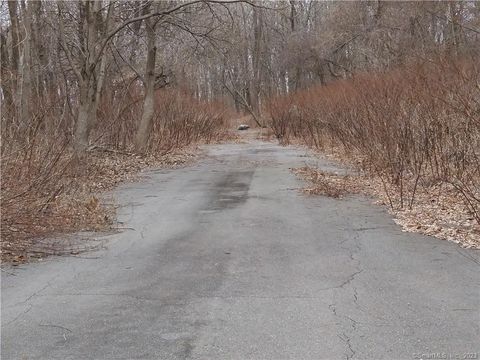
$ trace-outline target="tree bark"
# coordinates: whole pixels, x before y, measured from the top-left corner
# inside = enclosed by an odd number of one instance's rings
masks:
[[[9,66],[10,64],[7,47],[7,42],[6,35],[2,32],[0,35],[0,49],[1,77],[2,79],[1,84],[2,92],[4,95],[4,101],[2,104],[2,111],[5,115],[6,110],[10,115],[13,110],[13,106],[12,81],[12,74],[9,70]],[[11,116],[7,115],[4,119],[11,119]],[[6,127],[10,129],[10,121],[8,126]]]
[[[96,92],[96,80],[93,76],[86,79],[84,84],[80,84],[80,92],[79,107],[75,129],[74,138],[74,149],[77,156],[81,158],[88,148],[89,144],[89,135],[92,123],[93,111],[97,112],[95,108]]]
[[[147,43],[147,60],[144,79],[145,83],[145,94],[143,106],[143,110],[139,125],[136,133],[135,142],[135,150],[140,153],[145,153],[148,148],[148,142],[153,120],[154,112],[154,97],[155,75],[156,51],[155,31],[154,26],[155,26],[154,19],[148,19],[144,22],[146,23]]]
[[[19,49],[20,44],[19,43],[19,27],[17,9],[17,1],[8,1],[9,17],[10,15],[12,38],[11,66],[12,75],[13,73],[12,79],[13,91],[17,92],[16,91],[17,83],[16,79],[18,75],[19,63],[20,54]]]
[[[106,76],[107,60],[108,56],[107,51],[104,51],[100,59],[100,64],[98,72],[98,77],[96,89],[95,100],[92,111],[94,113],[90,116],[89,123],[92,128],[96,121],[96,114],[102,93],[104,89],[105,78]],[[110,25],[110,21],[113,15],[113,4],[114,3],[110,2],[108,8],[106,19],[103,25],[103,34],[105,35],[109,30]]]
[[[106,59],[106,53],[103,49],[99,57],[96,50],[99,40],[103,39],[109,31],[108,25],[112,7],[110,2],[106,20],[104,21],[101,15],[102,2],[98,1],[85,1],[81,7],[81,11],[84,15],[84,19],[80,20],[79,29],[81,35],[78,37],[85,40],[85,55],[82,59],[79,67],[74,63],[69,54],[63,31],[63,21],[61,11],[61,3],[59,6],[60,12],[59,17],[60,27],[59,31],[64,50],[71,65],[77,77],[79,84],[79,107],[74,132],[74,149],[77,157],[82,157],[88,148],[89,142],[89,134],[96,122],[96,114],[105,75]]]
[[[79,72],[79,83],[80,91],[79,108],[74,131],[74,149],[78,157],[83,156],[87,149],[89,144],[89,135],[91,128],[95,122],[94,118],[96,114],[95,104],[97,88],[97,81],[95,71],[96,65],[93,60],[95,57],[95,49],[97,34],[97,20],[95,12],[97,5],[92,1],[85,1],[83,9],[86,18],[83,20],[81,33],[85,40],[86,55],[82,60]]]
[[[263,13],[261,9],[257,8],[253,8],[253,15],[254,37],[254,47],[252,56],[253,60],[253,73],[251,89],[251,106],[258,118],[260,115],[260,98],[261,76],[260,59],[261,59],[263,31]]]
[[[23,40],[23,44],[21,74],[21,82],[19,85],[19,91],[17,95],[19,99],[19,120],[22,127],[29,121],[30,113],[30,107],[32,83],[32,66],[31,68],[32,60],[31,52],[32,38],[32,29],[31,25],[32,13],[32,5],[29,1],[28,5],[22,2],[22,11],[24,20],[23,23],[25,31],[25,36]]]
[[[16,124],[18,126],[22,121],[20,110],[21,106],[21,91],[22,83],[20,73],[21,54],[20,49],[21,45],[20,38],[20,29],[18,17],[18,1],[8,1],[8,7],[11,25],[11,36],[12,42],[11,46],[12,48],[10,65],[11,63],[10,72],[12,101],[11,115],[12,115],[12,124]]]

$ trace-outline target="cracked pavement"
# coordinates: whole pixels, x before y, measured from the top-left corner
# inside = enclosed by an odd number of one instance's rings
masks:
[[[304,195],[296,190],[303,185],[288,169],[306,164],[319,165],[326,170],[338,170],[334,164],[307,156],[303,150],[257,141],[247,143],[208,146],[209,155],[194,165],[181,169],[148,171],[141,181],[121,186],[114,194],[120,206],[118,216],[124,231],[104,237],[104,248],[72,257],[54,257],[2,271],[2,359],[412,359],[433,353],[462,354],[479,352],[480,268],[478,251],[462,249],[452,243],[424,236],[402,232],[383,209],[360,197],[352,197],[342,200]]]

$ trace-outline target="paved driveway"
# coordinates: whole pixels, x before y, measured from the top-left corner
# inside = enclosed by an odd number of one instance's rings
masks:
[[[303,151],[253,141],[248,144],[216,145],[209,148],[209,156],[194,165],[183,169],[150,171],[141,182],[124,185],[116,191],[123,232],[107,237],[104,249],[64,258],[52,257],[40,263],[33,263],[2,272],[2,359],[420,359],[437,354],[461,357],[480,352],[479,318],[480,302],[480,276],[479,253],[442,240],[402,232],[382,209],[361,198],[342,200],[307,196],[295,190],[302,185],[288,169],[308,162],[331,168],[329,164],[307,157]]]

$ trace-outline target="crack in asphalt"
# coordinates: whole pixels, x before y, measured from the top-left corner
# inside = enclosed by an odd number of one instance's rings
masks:
[[[337,335],[346,345],[348,349],[350,352],[350,354],[345,354],[345,359],[348,360],[352,359],[355,355],[356,353],[351,344],[351,340],[349,336],[344,332],[343,331],[341,335]]]
[[[60,325],[50,324],[40,324],[37,326],[44,327],[49,327],[56,328],[68,331],[68,332],[72,333],[73,331],[68,328],[65,327]]]
[[[21,312],[17,315],[11,320],[5,324],[5,326],[9,325],[15,322],[23,315],[31,311],[33,307],[34,306],[30,303],[32,299],[36,297],[41,296],[40,293],[44,291],[46,289],[51,286],[51,282],[56,278],[55,276],[52,280],[48,281],[46,285],[40,289],[36,291],[30,295],[24,300],[13,305],[13,306],[17,306],[21,304],[25,304],[28,303],[29,308]]]
[[[29,312],[33,307],[33,305],[29,304],[29,308],[25,310],[24,311],[19,313],[16,317],[5,324],[5,326],[7,326],[15,322],[23,315]]]
[[[33,293],[29,296],[23,301],[16,305],[29,302],[31,299],[37,296],[43,291],[47,288],[51,286],[51,282],[49,280],[46,285],[37,291]]]
[[[358,301],[358,292],[356,287],[352,284],[358,275],[365,270],[361,267],[361,261],[355,255],[361,251],[361,246],[359,240],[359,231],[372,230],[375,228],[363,227],[365,228],[356,228],[351,230],[353,233],[351,237],[349,236],[339,244],[342,249],[346,250],[351,261],[355,263],[356,271],[348,276],[346,280],[341,285],[333,288],[339,288],[343,290],[347,287],[351,287],[353,291],[353,302],[357,308],[361,310]],[[350,324],[352,334],[356,332],[359,322],[347,315],[339,314],[337,311],[337,303],[333,303],[328,306],[333,315],[338,318],[342,318],[348,320]],[[351,335],[347,335],[347,330],[343,330],[340,336],[338,333],[337,335],[345,344],[349,353],[345,354],[346,360],[353,359],[356,353],[351,342]],[[353,242],[349,247],[343,245],[348,243]]]
[[[480,266],[480,259],[477,259],[470,254],[465,253],[463,250],[456,248],[456,251],[465,258],[470,261],[479,266]]]
[[[343,318],[348,320],[352,329],[352,333],[356,331],[357,329],[358,322],[352,318],[346,315],[340,315],[337,311],[336,303],[333,303],[328,306],[330,310],[334,316],[340,319]],[[343,337],[337,334],[338,337],[346,344],[348,349],[351,353],[350,355],[346,355],[346,359],[349,360],[353,358],[355,354],[355,351],[352,346],[350,337],[347,335],[346,331],[342,331],[342,333]]]
[[[340,285],[333,288],[342,288],[348,285],[354,280],[356,279],[354,278],[365,270],[363,269],[361,269],[353,273]]]

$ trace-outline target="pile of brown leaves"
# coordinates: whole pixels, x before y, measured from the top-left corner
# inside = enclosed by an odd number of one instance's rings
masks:
[[[386,205],[390,213],[394,216],[394,220],[404,231],[421,233],[460,244],[462,247],[480,249],[480,226],[475,220],[458,191],[448,184],[418,185],[412,205],[401,200],[399,188],[385,182],[379,177],[360,172],[355,174],[342,175],[331,173],[308,167],[297,168],[293,169],[294,173],[307,181],[308,185],[303,191],[310,194],[323,195],[336,198],[342,198],[350,194],[361,194],[372,196],[377,204]],[[405,184],[405,188],[411,186],[411,184]]]
[[[342,198],[346,195],[362,192],[355,177],[350,175],[342,175],[335,173],[325,172],[318,169],[314,169],[306,166],[306,167],[293,169],[293,171],[296,175],[301,177],[308,181],[310,185],[309,187],[303,189],[304,192],[316,195],[322,195],[335,198]]]

